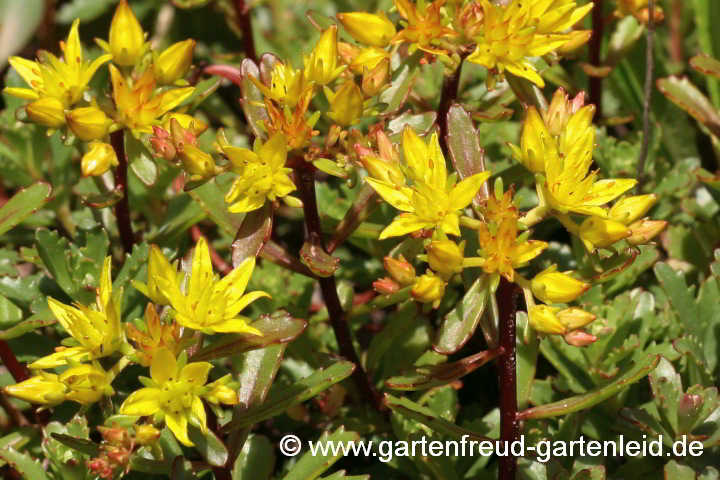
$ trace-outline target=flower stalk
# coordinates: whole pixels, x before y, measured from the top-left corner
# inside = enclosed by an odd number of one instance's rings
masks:
[[[128,194],[128,182],[127,175],[128,161],[125,153],[124,138],[124,130],[119,130],[110,134],[111,144],[117,157],[118,165],[115,171],[115,189],[122,194],[122,198],[115,206],[115,211],[118,228],[123,249],[126,254],[131,254],[134,243],[134,235],[130,219],[130,214]]]
[[[335,277],[332,275],[327,277],[318,277],[318,280],[338,346],[341,354],[356,365],[352,378],[358,390],[365,400],[378,410],[384,409],[380,396],[371,384],[368,376],[365,371],[355,350],[345,314],[338,295]],[[313,174],[308,167],[302,165],[295,168],[295,181],[299,195],[303,203],[304,218],[308,239],[312,243],[320,246],[326,252],[328,251],[323,236],[317,203]]]

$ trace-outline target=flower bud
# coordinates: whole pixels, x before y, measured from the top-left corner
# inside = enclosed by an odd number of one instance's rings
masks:
[[[154,156],[166,159],[167,160],[171,160],[175,159],[177,152],[175,147],[172,142],[169,132],[161,127],[153,126],[154,136],[149,137],[149,141],[155,152]]]
[[[427,274],[418,277],[411,290],[411,294],[414,300],[423,303],[432,303],[433,308],[438,308],[441,301],[444,295],[445,289],[445,283],[441,278]]]
[[[314,81],[317,85],[322,86],[326,85],[332,81],[340,75],[345,67],[339,67],[337,61],[338,57],[337,26],[333,24],[326,30],[325,30],[316,44],[310,56],[305,58],[305,67],[304,74],[307,80]]]
[[[110,144],[98,142],[90,143],[90,148],[88,152],[83,155],[81,162],[81,170],[84,177],[102,175],[108,171],[110,167],[118,164],[117,157],[115,152]]]
[[[541,110],[540,113],[550,135],[557,137],[563,133],[571,112],[570,111],[571,106],[568,95],[563,88],[559,88],[555,92],[549,105],[547,110]]]
[[[535,330],[541,333],[552,334],[565,334],[567,330],[565,326],[560,322],[556,315],[558,308],[551,307],[544,305],[536,305],[531,308],[528,316],[530,324]]]
[[[608,212],[610,218],[625,225],[629,225],[639,218],[645,215],[656,203],[659,196],[656,194],[648,194],[644,195],[632,196],[621,198]]]
[[[44,97],[27,105],[25,110],[29,118],[36,123],[51,128],[57,129],[65,125],[65,119],[64,106],[58,99],[50,97]]]
[[[575,330],[584,327],[593,322],[597,317],[593,314],[576,307],[566,309],[562,310],[556,315],[560,322],[569,330]]]
[[[597,337],[586,332],[582,330],[575,330],[565,334],[564,338],[567,344],[577,347],[586,347],[591,344],[597,341]]]
[[[363,74],[364,69],[373,70],[378,64],[384,60],[388,60],[389,63],[390,56],[389,52],[377,47],[368,47],[360,50],[351,63],[350,63],[349,68],[351,72],[357,75]]]
[[[198,137],[208,129],[208,124],[190,115],[172,112],[168,114],[164,117],[164,121],[163,125],[164,129],[170,131],[171,127],[171,123],[173,119],[177,120],[182,128],[191,132],[196,137]]]
[[[457,20],[460,28],[463,32],[465,38],[472,38],[480,34],[483,25],[484,13],[482,6],[479,2],[470,2],[459,13]]]
[[[212,156],[192,145],[185,145],[182,149],[178,149],[178,158],[181,160],[184,170],[190,174],[193,179],[206,179],[214,177],[217,173],[217,168]]]
[[[7,395],[11,396],[33,403],[43,405],[56,405],[62,403],[65,399],[65,386],[57,380],[57,375],[43,373],[30,378],[20,383],[3,387],[2,392]]]
[[[144,33],[140,24],[130,8],[126,0],[120,0],[111,23],[109,35],[109,49],[113,56],[113,61],[119,65],[124,66],[132,66],[136,64],[141,57],[146,52],[145,37]]]
[[[631,235],[632,231],[626,226],[619,222],[613,220],[596,217],[588,217],[581,225],[579,231],[579,236],[585,245],[589,252],[594,252],[595,248],[605,248]]]
[[[405,185],[405,178],[398,164],[393,163],[371,156],[366,156],[361,159],[363,165],[370,175],[373,178],[397,185]]]
[[[372,97],[379,94],[387,88],[390,77],[390,59],[388,58],[382,60],[371,70],[365,67],[363,71],[362,90],[366,97]]]
[[[384,258],[384,264],[386,271],[390,274],[392,278],[400,284],[406,286],[414,283],[416,276],[414,267],[404,259],[404,258],[401,254],[397,260],[388,256]]]
[[[530,107],[527,111],[526,118],[524,124],[520,148],[510,144],[514,158],[530,171],[534,173],[543,173],[545,169],[545,149],[547,142],[551,137],[540,115],[535,107]]]
[[[82,141],[88,142],[101,139],[107,135],[109,129],[112,124],[112,120],[101,110],[97,106],[95,102],[91,106],[74,109],[66,115],[66,121],[71,131]]]
[[[679,400],[676,413],[678,422],[678,434],[689,434],[694,427],[702,411],[704,403],[704,396],[697,394],[685,393],[679,392]]]
[[[396,34],[396,30],[394,25],[387,17],[383,11],[379,11],[375,14],[363,12],[356,12],[340,13],[336,15],[337,20],[342,24],[350,35],[358,42],[367,45],[378,47],[387,47]]]
[[[99,426],[97,428],[101,434],[104,442],[115,447],[122,447],[131,448],[132,444],[132,440],[127,429],[115,426],[111,427]]]
[[[668,223],[667,221],[658,221],[643,219],[644,220],[639,220],[630,225],[631,235],[625,239],[628,244],[633,245],[643,245],[648,243],[665,229]]]
[[[187,146],[197,147],[197,142],[196,135],[187,128],[183,127],[179,120],[171,117],[169,121],[169,129],[173,143],[176,149],[180,150]]]
[[[438,240],[430,242],[426,247],[428,262],[432,270],[439,273],[447,278],[462,270],[463,262],[464,258],[463,253],[463,248],[459,247],[456,243],[450,240]]]
[[[354,45],[346,42],[338,42],[338,54],[342,62],[343,63],[348,65],[352,63],[355,58],[360,54],[361,49]]]
[[[82,364],[67,369],[58,376],[58,380],[65,385],[67,393],[65,398],[85,405],[89,405],[98,401],[102,398],[109,386],[107,374],[98,364]]]
[[[169,85],[185,77],[192,65],[193,53],[196,43],[192,38],[184,41],[178,42],[172,45],[162,52],[154,61],[155,77],[158,83],[162,85]]]
[[[575,278],[568,274],[556,271],[557,265],[553,265],[534,277],[531,283],[531,287],[533,295],[545,303],[566,303],[574,300],[590,288],[589,284]]]
[[[390,295],[396,293],[399,289],[399,285],[395,281],[388,277],[384,277],[373,282],[373,289],[377,292],[382,295]]]
[[[338,91],[332,95],[330,100],[331,108],[328,116],[334,120],[338,124],[346,127],[356,123],[364,114],[363,95],[360,89],[354,81],[348,81],[340,87]]]

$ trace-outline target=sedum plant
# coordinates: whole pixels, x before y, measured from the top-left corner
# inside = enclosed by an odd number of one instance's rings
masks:
[[[230,480],[397,479],[718,479],[720,407],[717,388],[720,335],[720,184],[717,163],[720,127],[720,42],[710,20],[720,15],[720,3],[676,0],[402,0],[315,2],[220,0],[123,0],[103,3],[27,1],[25,6],[0,6],[0,23],[31,32],[0,46],[0,61],[6,61],[0,116],[0,472],[11,479],[68,480],[156,477]],[[401,449],[404,444],[468,440],[490,444],[488,453],[436,455]],[[620,450],[628,439],[665,446],[665,453],[615,454],[572,451],[573,442],[595,440]],[[701,452],[673,449],[691,441]],[[507,451],[512,442],[523,442],[525,452]],[[343,449],[366,445],[364,456]]]

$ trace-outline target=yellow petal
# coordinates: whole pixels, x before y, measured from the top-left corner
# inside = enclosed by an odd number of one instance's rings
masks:
[[[193,259],[191,273],[188,285],[188,298],[198,294],[212,282],[213,276],[212,264],[210,254],[209,247],[204,237],[200,237],[195,246]]]
[[[260,160],[257,154],[251,150],[243,148],[231,146],[225,146],[221,148],[227,156],[234,167],[241,168],[245,167],[249,163],[259,163]]]
[[[244,333],[256,335],[262,335],[262,333],[257,329],[248,324],[249,318],[240,317],[222,321],[207,327],[218,333]]]
[[[536,240],[529,240],[524,242],[516,247],[516,255],[515,262],[518,264],[523,264],[530,261],[539,255],[542,251],[548,247],[548,243]]]
[[[188,436],[188,425],[187,418],[181,413],[169,412],[165,412],[165,422],[167,426],[172,432],[178,441],[187,446],[191,447],[195,445],[190,440]]]
[[[127,399],[123,403],[120,409],[120,413],[124,415],[134,415],[147,416],[155,414],[161,407],[159,401],[162,394],[161,390],[154,388],[142,388],[129,395]]]
[[[184,88],[178,88],[167,91],[162,94],[160,108],[157,116],[160,116],[177,106],[193,94],[194,91],[194,87],[186,87]]]
[[[412,190],[407,187],[397,185],[367,177],[366,177],[365,181],[370,184],[377,193],[387,202],[397,209],[406,212],[412,212],[414,208],[411,201],[412,195]]]
[[[266,200],[266,196],[260,195],[251,197],[246,195],[242,195],[237,202],[233,203],[228,209],[229,212],[234,213],[243,213],[252,211],[256,210],[260,208],[264,205]]]
[[[284,133],[281,131],[274,134],[260,149],[258,154],[261,159],[269,164],[273,170],[276,170],[284,165],[287,158],[287,145]]]
[[[224,317],[234,317],[251,303],[256,300],[260,298],[271,298],[271,295],[265,292],[261,291],[254,291],[242,296],[241,298],[233,303],[228,302],[225,312]]]
[[[195,386],[200,386],[205,385],[212,366],[209,362],[194,362],[194,363],[190,363],[185,366],[180,373],[179,377],[179,381],[183,383],[191,384]]]
[[[172,378],[174,379],[177,375],[177,370],[176,359],[172,352],[165,348],[162,348],[153,353],[152,362],[150,368],[150,374],[152,379],[160,385]]]
[[[403,141],[404,161],[414,182],[425,182],[425,174],[427,166],[428,151],[428,147],[425,143],[413,130],[410,126],[405,126],[403,132]]]
[[[411,213],[407,213],[396,216],[393,222],[384,229],[379,236],[379,240],[383,240],[391,237],[404,235],[425,228],[432,228],[434,225],[425,221],[416,215]]]
[[[100,304],[99,306],[103,312],[111,298],[112,292],[111,265],[112,259],[109,255],[104,261],[100,278],[99,296],[100,300]]]
[[[9,95],[28,100],[36,100],[40,98],[37,92],[33,90],[25,88],[15,88],[7,87],[2,91]]]
[[[201,432],[205,435],[207,435],[207,425],[206,414],[205,410],[204,405],[200,397],[194,395],[191,406],[191,411],[193,415],[197,420],[200,426]]]
[[[590,192],[582,203],[591,206],[600,206],[605,204],[616,198],[632,188],[637,184],[637,180],[633,179],[608,179],[606,180],[601,180],[594,183]]]
[[[476,195],[483,184],[490,176],[490,172],[485,172],[477,173],[459,182],[452,190],[450,194],[450,210],[460,210],[468,206]]]
[[[39,370],[63,366],[67,364],[68,358],[78,362],[92,359],[91,351],[85,347],[72,347],[70,348],[65,348],[48,356],[43,357],[28,365],[28,368],[35,370]]]

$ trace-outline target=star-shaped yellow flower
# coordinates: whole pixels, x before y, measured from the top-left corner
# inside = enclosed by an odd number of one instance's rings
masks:
[[[209,333],[231,332],[261,335],[259,331],[249,325],[249,319],[238,314],[255,299],[270,296],[265,292],[259,291],[243,294],[255,265],[255,257],[247,259],[222,280],[213,275],[210,251],[205,239],[201,237],[196,244],[191,271],[185,292],[181,290],[177,283],[161,277],[155,279],[159,288],[169,300],[171,308],[170,315],[182,326]]]
[[[443,25],[440,11],[447,0],[436,0],[422,10],[409,0],[393,0],[398,11],[407,22],[407,26],[395,35],[391,43],[395,44],[407,42],[412,44],[411,51],[417,48],[432,54],[447,54],[446,50],[433,46],[432,42],[442,37],[457,36],[458,33]]]
[[[462,209],[467,207],[491,173],[485,172],[476,174],[459,182],[455,181],[455,173],[448,178],[445,160],[439,144],[437,134],[433,134],[428,145],[408,126],[403,131],[404,166],[390,164],[377,159],[369,159],[370,176],[366,180],[384,200],[405,213],[395,217],[394,221],[381,232],[380,239],[403,235],[423,229],[442,228],[446,234],[460,235],[459,224]],[[403,169],[412,182],[411,186],[406,185]],[[387,169],[384,173],[382,167]]]

